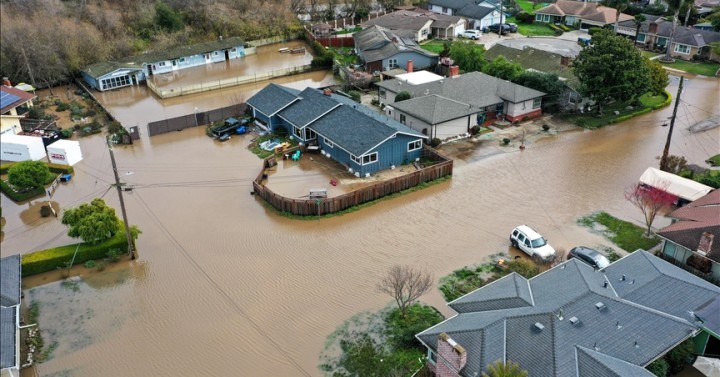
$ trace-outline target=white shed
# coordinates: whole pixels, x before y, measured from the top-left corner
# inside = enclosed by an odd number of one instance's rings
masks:
[[[42,138],[40,137],[9,134],[5,133],[0,138],[0,160],[14,162],[33,160],[33,161],[42,159],[46,156],[46,152],[44,146]]]
[[[79,141],[67,140],[59,140],[47,146],[47,150],[50,162],[53,163],[72,166],[83,159]]]
[[[639,180],[640,183],[665,191],[678,197],[689,203],[709,193],[713,188],[700,183],[671,173],[665,172],[655,168],[649,167],[645,171],[641,176]]]

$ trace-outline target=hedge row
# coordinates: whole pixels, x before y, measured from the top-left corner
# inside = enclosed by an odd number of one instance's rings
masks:
[[[39,251],[23,255],[22,258],[22,276],[24,277],[55,270],[58,268],[66,267],[66,263],[71,261],[75,252],[79,244],[73,244]],[[109,249],[116,249],[127,250],[127,242],[124,230],[120,230],[110,239],[102,243],[94,245],[83,243],[80,244],[77,255],[74,260],[74,264],[82,264],[89,260],[98,260],[106,257]]]
[[[73,166],[50,163],[45,163],[48,167],[51,172],[61,174],[70,174],[74,172]],[[17,163],[15,162],[8,162],[10,163],[0,164],[0,174],[7,174],[10,167]]]
[[[666,99],[663,103],[650,107],[644,108],[636,112],[618,117],[611,120],[610,124],[622,122],[637,116],[651,112],[652,110],[656,110],[667,106],[671,103],[672,97],[669,92],[665,91]]]

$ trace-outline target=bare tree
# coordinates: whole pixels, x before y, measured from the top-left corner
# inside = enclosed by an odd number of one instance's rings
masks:
[[[676,196],[666,191],[670,183],[663,181],[653,185],[652,187],[639,183],[628,188],[625,192],[625,198],[641,210],[645,218],[645,222],[647,227],[646,236],[651,236],[651,226],[656,216],[661,210],[670,206],[677,200]]]
[[[424,269],[417,268],[407,265],[394,265],[377,285],[378,291],[392,296],[396,302],[403,318],[405,318],[407,309],[410,305],[431,288],[433,280],[432,275]]]

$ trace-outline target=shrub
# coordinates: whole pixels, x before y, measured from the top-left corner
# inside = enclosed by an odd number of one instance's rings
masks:
[[[588,29],[588,33],[590,36],[594,36],[593,35],[603,29],[600,27],[591,27]]]
[[[535,17],[534,15],[524,11],[520,11],[516,16],[516,20],[522,23],[530,24],[534,22]]]
[[[348,92],[348,95],[356,102],[360,103],[361,101],[361,94],[360,92],[355,90],[352,90]]]
[[[539,268],[535,264],[535,263],[527,259],[519,258],[506,262],[507,267],[505,271],[508,273],[515,272],[524,277],[529,279],[539,274]]]
[[[93,117],[98,113],[93,109],[89,109],[85,112],[84,116],[87,117]]]
[[[511,140],[508,138],[503,138],[502,140],[502,144],[504,145],[508,145],[509,144]]]
[[[431,147],[435,148],[441,144],[443,142],[438,138],[432,138],[430,144]]]
[[[72,128],[65,128],[61,130],[61,137],[66,139],[71,137],[74,131]]]
[[[105,261],[100,261],[96,263],[96,270],[98,271],[102,271],[106,268],[107,264]]]
[[[470,131],[471,135],[477,135],[480,131],[480,126],[476,125],[472,127],[471,127]]]
[[[550,127],[549,125],[545,124],[544,125],[543,123],[542,128],[545,131],[549,131]]]
[[[698,255],[693,254],[687,259],[686,263],[687,265],[707,274],[712,270],[712,264],[711,260]]]
[[[667,362],[662,358],[656,360],[646,367],[646,369],[658,377],[667,377],[669,367]]]
[[[692,340],[688,339],[671,350],[664,356],[668,364],[669,368],[669,372],[672,374],[676,374],[683,370],[686,365],[689,365],[689,360],[692,356],[694,351],[693,346]]]
[[[444,320],[444,316],[433,307],[418,303],[414,303],[407,308],[406,317],[403,318],[399,309],[395,308],[388,312],[385,318],[386,328],[389,342],[396,348],[414,348],[423,349],[422,345],[415,337],[416,334]]]
[[[97,263],[95,260],[90,260],[86,261],[85,264],[84,264],[86,268],[91,269],[96,267]]]
[[[30,253],[22,256],[22,276],[25,277],[57,269],[59,267],[63,267],[71,261],[77,247],[78,252],[75,258],[75,264],[84,263],[89,260],[96,260],[104,258],[108,249],[115,248],[127,248],[126,236],[124,230],[120,230],[110,239],[97,245],[81,244],[78,249],[78,244],[68,245]]]
[[[559,29],[558,29],[554,31],[554,35],[556,36],[560,36],[564,33],[563,30]]]
[[[52,214],[52,210],[50,206],[48,205],[42,205],[40,209],[40,213],[42,218],[48,217]]]
[[[565,32],[569,32],[571,30],[567,25],[563,24],[556,25],[559,27],[559,28]]]
[[[65,111],[69,109],[69,105],[68,104],[58,100],[56,102],[57,105],[56,112],[61,112]]]
[[[107,260],[111,262],[115,262],[119,261],[121,252],[121,250],[116,248],[113,248],[108,250],[106,254]]]
[[[412,98],[412,94],[410,92],[406,91],[402,91],[398,93],[395,98],[395,102],[400,102]]]
[[[74,130],[76,131],[80,131],[82,129],[82,125],[78,124],[74,124],[73,127]]]
[[[720,188],[720,171],[712,170],[713,171],[709,171],[703,176],[699,179],[699,182],[708,186],[715,188]]]

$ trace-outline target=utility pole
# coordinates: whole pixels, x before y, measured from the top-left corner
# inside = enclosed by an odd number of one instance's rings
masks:
[[[499,0],[499,5],[500,21],[498,33],[499,37],[498,38],[500,39],[502,37],[504,28],[503,25],[503,0]]]
[[[660,163],[660,170],[667,171],[668,157],[671,140],[672,135],[677,111],[680,100],[681,93],[683,88],[684,76],[680,76],[680,80],[673,111],[670,123],[667,139],[663,152]]]
[[[110,140],[109,135],[106,140],[109,151],[114,175],[115,181],[115,186],[117,190],[118,194],[121,211],[124,223],[128,247],[128,253],[133,261],[136,257],[134,245],[134,241],[130,229],[125,208],[122,190],[115,159],[113,149]]]

